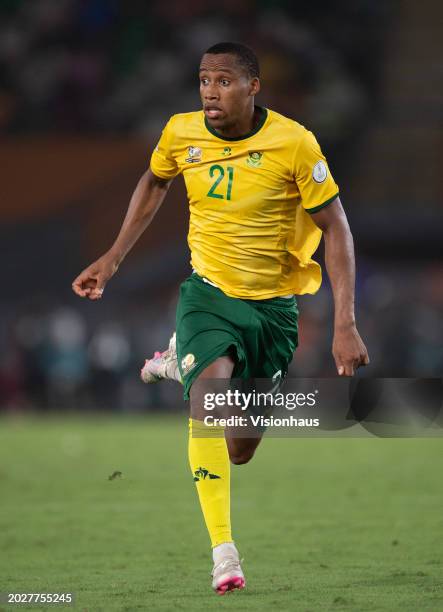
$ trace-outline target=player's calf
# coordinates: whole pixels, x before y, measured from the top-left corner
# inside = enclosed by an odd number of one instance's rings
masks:
[[[226,437],[229,456],[231,463],[238,465],[246,464],[251,460],[255,453],[255,451],[262,438],[234,438]]]

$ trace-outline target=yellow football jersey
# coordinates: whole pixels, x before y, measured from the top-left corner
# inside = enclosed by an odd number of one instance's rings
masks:
[[[321,239],[321,232],[309,215],[333,201],[338,194],[338,188],[332,177],[323,154],[313,134],[296,122],[268,109],[260,109],[261,119],[252,132],[240,138],[226,138],[214,131],[205,119],[203,111],[174,115],[166,125],[151,158],[151,171],[160,178],[170,179],[183,172],[190,206],[190,221],[188,239],[191,252],[191,265],[199,275],[207,278],[229,296],[248,299],[265,299],[292,294],[316,293],[321,283],[321,267],[311,259]]]

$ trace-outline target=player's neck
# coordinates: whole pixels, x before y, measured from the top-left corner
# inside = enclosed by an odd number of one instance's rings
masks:
[[[256,106],[253,106],[249,113],[237,123],[233,125],[218,129],[219,134],[228,138],[241,138],[253,131],[259,122],[263,112],[261,108]]]

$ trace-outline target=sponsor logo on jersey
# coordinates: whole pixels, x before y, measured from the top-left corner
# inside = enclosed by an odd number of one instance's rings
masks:
[[[323,183],[326,179],[328,174],[328,171],[325,163],[321,160],[315,164],[312,172],[312,176],[315,182],[319,183]]]
[[[263,154],[263,152],[257,151],[252,151],[254,152],[249,152],[249,155],[246,161],[247,164],[252,167],[257,167],[261,166],[261,162]]]
[[[201,161],[202,155],[202,151],[199,147],[189,146],[188,149],[188,156],[185,160],[186,163],[196,163]]]
[[[227,156],[231,155],[232,151],[233,150],[229,147],[225,147],[222,152],[222,153],[223,156]]]
[[[191,353],[188,353],[181,361],[181,368],[184,375],[186,375],[196,364],[195,356]]]

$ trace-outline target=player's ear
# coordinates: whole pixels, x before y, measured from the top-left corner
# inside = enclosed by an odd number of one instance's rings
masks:
[[[255,77],[251,79],[250,84],[250,95],[253,96],[257,95],[260,90],[260,80],[257,78],[259,77]]]

